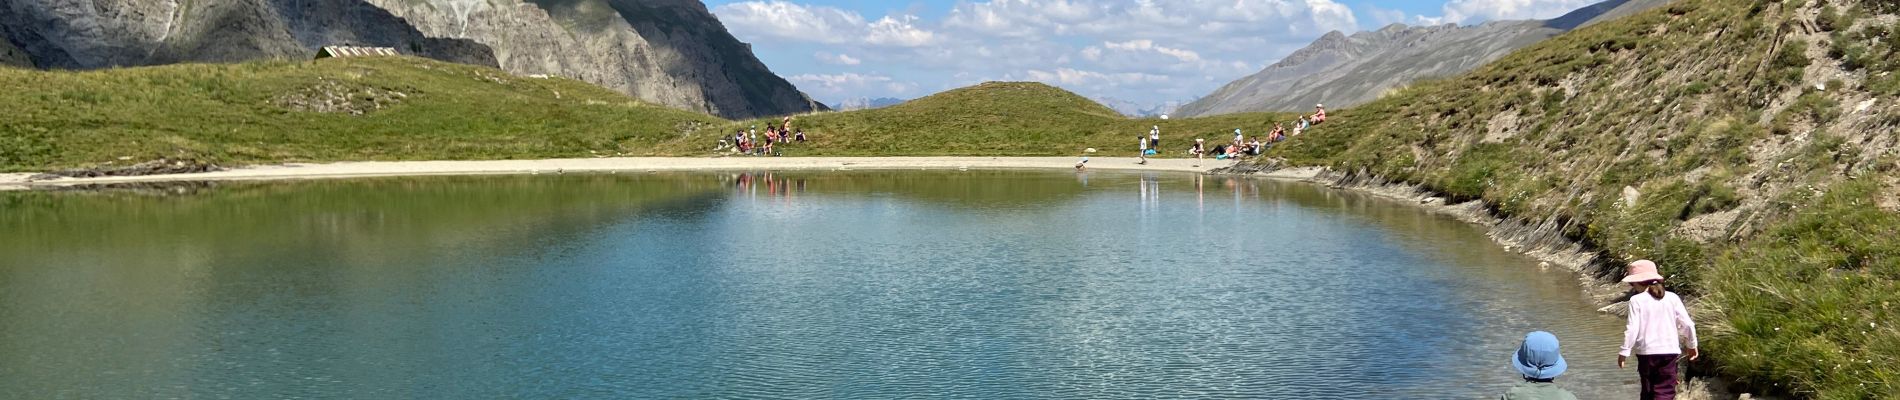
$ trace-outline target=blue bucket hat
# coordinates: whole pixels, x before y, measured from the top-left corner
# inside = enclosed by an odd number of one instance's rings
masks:
[[[1547,380],[1553,379],[1565,372],[1567,365],[1560,353],[1558,339],[1552,334],[1541,330],[1527,334],[1522,344],[1512,359],[1512,364],[1526,379]]]

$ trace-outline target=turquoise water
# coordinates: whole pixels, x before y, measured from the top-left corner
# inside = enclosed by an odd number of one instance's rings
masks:
[[[1524,332],[1543,328],[1562,337],[1572,368],[1560,382],[1585,398],[1632,398],[1634,373],[1613,368],[1621,321],[1595,312],[1567,272],[1537,270],[1534,261],[1498,250],[1477,228],[1397,203],[1301,184],[1176,174],[912,171],[451,177],[189,185],[0,195],[0,398],[915,398],[1489,398],[1517,380],[1506,362]]]

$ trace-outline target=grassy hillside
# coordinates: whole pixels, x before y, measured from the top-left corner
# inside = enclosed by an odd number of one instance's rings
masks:
[[[426,159],[489,159],[571,157],[647,151],[656,143],[701,125],[725,123],[718,118],[639,103],[617,93],[573,80],[521,78],[491,69],[402,57],[210,65],[184,65],[77,72],[0,69],[0,101],[8,111],[0,116],[0,171],[32,171],[103,164],[130,156],[133,162],[164,157],[230,164],[303,161]]]
[[[798,116],[793,127],[804,129],[814,141],[782,147],[786,155],[1079,155],[1084,148],[1096,148],[1106,156],[1134,156],[1137,135],[1145,137],[1152,126],[1162,126],[1164,155],[1180,157],[1194,137],[1230,141],[1233,129],[1239,128],[1249,135],[1264,135],[1273,121],[1290,121],[1295,115],[1259,113],[1172,120],[1126,118],[1108,108],[1076,94],[1040,83],[994,82],[948,91],[885,108]],[[718,129],[706,129],[661,145],[659,153],[688,156],[709,154],[721,136],[747,127],[779,123],[774,119],[735,122]]]
[[[1900,234],[1900,179],[1895,173],[1900,132],[1900,22],[1893,1],[1680,0],[1667,7],[1582,29],[1525,49],[1463,77],[1417,85],[1361,107],[1336,113],[1334,122],[1273,152],[1294,165],[1325,165],[1337,170],[1422,185],[1460,200],[1483,200],[1511,218],[1559,224],[1564,234],[1601,250],[1612,262],[1596,266],[1605,278],[1621,273],[1621,261],[1648,258],[1661,262],[1673,289],[1695,295],[1707,351],[1721,371],[1764,390],[1828,399],[1890,398],[1900,392]]]

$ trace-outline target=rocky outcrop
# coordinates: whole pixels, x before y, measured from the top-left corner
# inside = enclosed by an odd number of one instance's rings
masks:
[[[1348,35],[1336,31],[1328,33],[1306,47],[1255,74],[1230,83],[1203,98],[1183,106],[1177,113],[1189,117],[1256,111],[1311,111],[1315,105],[1323,103],[1331,107],[1347,107],[1373,100],[1387,92],[1418,80],[1450,76],[1470,71],[1523,47],[1588,24],[1618,17],[1664,4],[1668,0],[1610,0],[1546,21],[1498,21],[1472,26],[1443,25],[1414,27],[1396,24],[1377,30]]]
[[[0,67],[29,67],[33,66],[32,61],[27,54],[4,37],[0,37]]]
[[[428,37],[388,11],[359,0],[210,0],[186,2],[175,0],[9,0],[0,7],[0,34],[24,53],[34,66],[44,68],[87,69],[189,62],[232,62],[267,58],[308,59],[320,46],[340,44],[392,47],[406,54],[479,65],[496,66],[492,52],[486,46],[467,40]]]
[[[700,1],[689,0],[368,0],[412,21],[420,30],[433,36],[467,38],[492,46],[503,68],[518,74],[548,74],[586,81],[656,103],[732,118],[746,118],[826,109],[767,68],[752,53],[749,45],[736,40]]]

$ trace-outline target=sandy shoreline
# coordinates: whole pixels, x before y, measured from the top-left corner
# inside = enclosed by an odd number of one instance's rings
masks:
[[[775,170],[1052,169],[1072,169],[1080,157],[739,157],[705,158],[640,157],[636,158],[597,158],[518,160],[348,162],[251,166],[216,172],[202,173],[90,178],[69,178],[28,182],[29,174],[0,174],[0,190],[20,190],[33,188],[116,183],[229,180],[276,180],[398,176],[524,174],[571,172]],[[1232,165],[1233,161],[1208,159],[1200,162],[1190,159],[1151,159],[1144,166],[1131,157],[1090,157],[1090,170],[1157,171],[1202,173]],[[1291,179],[1302,179],[1298,176],[1282,176]]]

